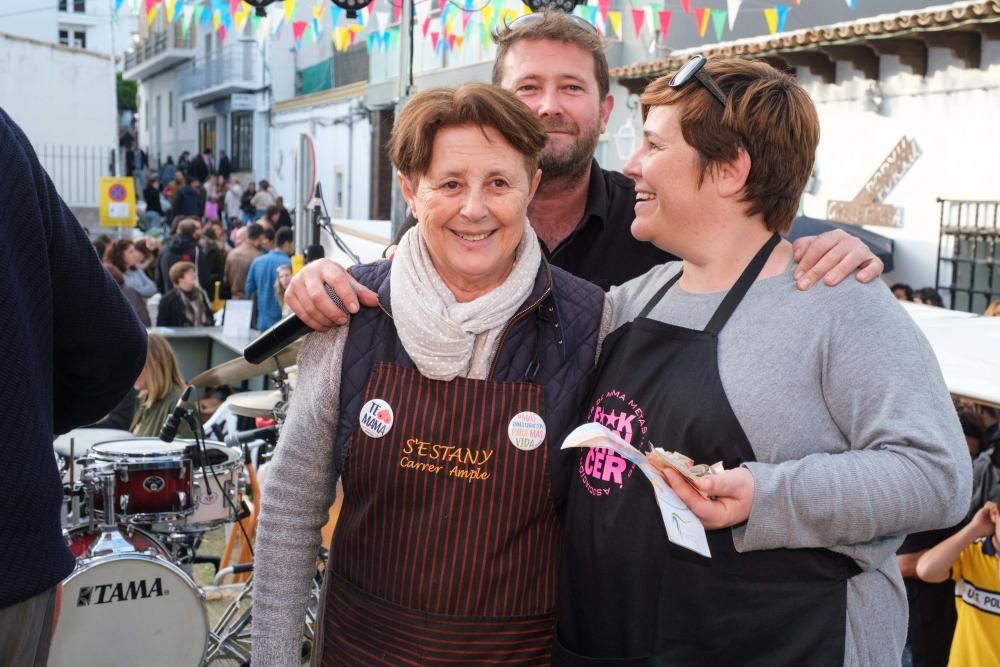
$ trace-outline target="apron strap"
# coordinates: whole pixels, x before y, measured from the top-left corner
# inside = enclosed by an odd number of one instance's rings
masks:
[[[679,279],[683,272],[683,268],[665,284],[661,288],[650,300],[639,313],[636,319],[647,317],[649,313],[659,302],[666,293]]]
[[[755,281],[769,258],[773,250],[782,239],[778,234],[774,234],[757,253],[732,288],[725,297],[705,329],[706,333],[718,334],[725,325]]]

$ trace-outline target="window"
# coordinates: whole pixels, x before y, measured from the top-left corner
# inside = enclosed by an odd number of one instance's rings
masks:
[[[59,44],[65,46],[69,46],[69,31],[65,30],[58,30],[58,40]]]
[[[186,123],[186,103],[182,102],[181,109],[181,120],[182,124]]]
[[[85,13],[85,0],[73,0],[73,12]]]
[[[67,0],[59,0],[58,7],[58,11],[64,12],[67,11]]]
[[[209,118],[204,118],[199,120],[199,132],[198,153],[204,152],[207,149],[214,153],[217,147],[216,138],[216,119],[214,116]]]
[[[72,46],[77,48],[84,49],[86,48],[86,32],[82,30],[74,31],[73,34]]]
[[[145,103],[145,129],[148,131],[150,128],[150,100],[146,98]]]
[[[173,127],[173,93],[171,90],[168,95],[168,127],[171,128]]]
[[[231,121],[232,125],[231,144],[231,166],[233,171],[247,172],[252,171],[253,131],[253,112],[240,112],[232,114]]]

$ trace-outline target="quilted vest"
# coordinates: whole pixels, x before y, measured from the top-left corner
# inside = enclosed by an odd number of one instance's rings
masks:
[[[532,291],[510,322],[493,362],[494,372],[490,379],[498,381],[530,381],[542,386],[544,398],[544,413],[549,450],[549,465],[555,505],[561,510],[575,458],[558,450],[566,434],[584,420],[583,408],[593,377],[604,294],[600,288],[542,261]],[[378,294],[380,307],[363,309],[352,317],[344,352],[340,391],[340,414],[334,451],[334,462],[338,475],[342,473],[349,437],[358,426],[364,391],[375,363],[388,360],[409,368],[415,367],[398,340],[392,317],[389,273],[391,262],[381,261],[351,268],[351,274],[359,282]]]

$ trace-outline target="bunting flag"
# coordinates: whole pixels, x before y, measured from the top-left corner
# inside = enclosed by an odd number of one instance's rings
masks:
[[[331,24],[331,29],[334,30],[338,25],[341,16],[343,11],[339,6],[333,5],[330,10]]]
[[[315,20],[321,20],[325,12],[327,5],[327,3],[322,0],[319,0],[316,5],[312,9]]]
[[[282,14],[276,14],[275,17],[277,17],[273,20],[274,26],[271,32],[273,38],[278,38],[281,32],[282,28],[285,23],[284,18]]]
[[[235,16],[239,12],[242,5],[242,0],[229,0],[229,11],[231,16]]]
[[[432,45],[432,49],[436,51],[439,43],[440,33],[436,31],[431,31],[430,36]]]
[[[292,23],[292,28],[293,38],[297,43],[301,41],[302,38],[307,25],[305,21],[296,21]]]
[[[395,2],[391,2],[393,9],[393,22],[399,22],[401,17],[402,7],[402,3],[397,5]]]
[[[218,32],[220,43],[224,42],[226,37],[226,29],[224,25],[221,25],[218,30]]]
[[[429,26],[430,28],[431,21],[430,17],[425,18],[422,24],[422,33],[425,40],[427,37]]]
[[[718,9],[713,11],[711,16],[716,38],[716,41],[721,41],[726,24],[727,11]]]
[[[284,0],[284,22],[291,22],[294,15],[297,0]]]
[[[638,38],[641,32],[643,26],[646,13],[643,9],[630,9],[634,26],[635,36]]]
[[[181,10],[181,25],[182,35],[186,38],[189,32],[196,10],[194,6],[184,6]]]
[[[770,34],[775,34],[784,30],[785,21],[788,13],[788,8],[783,6],[777,6],[773,8],[768,8],[763,10]]]
[[[382,10],[374,12],[377,29],[378,33],[384,33],[389,23],[390,16],[388,11],[380,11]]]
[[[151,26],[154,22],[159,6],[154,6],[147,12],[147,26]]]
[[[318,42],[321,36],[322,32],[322,27],[319,18],[314,17],[311,23],[312,33],[314,42]]]
[[[494,15],[494,6],[491,4],[486,4],[481,11],[483,24],[485,28],[486,26],[487,32],[492,25]]]
[[[124,0],[115,0],[115,13],[117,14],[120,10]]]
[[[600,15],[602,20],[606,21],[608,17],[611,4],[611,0],[598,0],[598,6]]]
[[[619,11],[608,11],[608,19],[612,27],[612,30],[617,40],[622,40],[622,13]]]
[[[855,9],[856,7],[856,0],[846,0],[846,2],[847,6],[851,9]]]
[[[145,8],[147,16],[148,21],[148,15],[152,12],[154,8],[161,0],[145,0]]]
[[[686,15],[690,15],[691,11],[691,0],[681,0],[681,5],[683,10]]]
[[[660,40],[665,41],[669,33],[672,11],[670,10],[662,10],[658,12],[660,32]]]
[[[700,37],[704,37],[706,33],[710,20],[712,12],[712,9],[708,8],[694,8],[694,16],[698,31]]]
[[[727,7],[730,31],[732,31],[743,0],[727,0]]]
[[[222,24],[219,11],[213,11],[211,14],[212,23],[212,27],[214,31],[218,31]]]

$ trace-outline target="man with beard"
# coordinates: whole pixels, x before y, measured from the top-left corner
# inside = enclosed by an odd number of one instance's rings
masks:
[[[619,172],[602,169],[593,156],[600,136],[604,132],[614,106],[603,43],[594,26],[578,17],[553,10],[524,15],[493,35],[497,48],[491,82],[511,91],[542,119],[548,133],[548,142],[540,158],[541,182],[528,208],[528,217],[549,263],[601,286],[604,290],[646,273],[651,268],[677,258],[648,243],[637,241],[630,233],[636,199],[633,182]],[[285,298],[295,313],[313,329],[324,330],[347,322],[346,316],[327,296],[323,284],[332,286],[352,313],[357,311],[359,299],[366,306],[378,305],[375,295],[352,280],[339,265],[327,259],[310,263],[294,277]],[[857,279],[867,283],[881,275],[883,265],[859,239],[839,230],[795,242],[796,258],[800,263],[799,288],[806,289],[821,278],[833,285],[860,267]],[[409,215],[396,240],[417,222]]]

